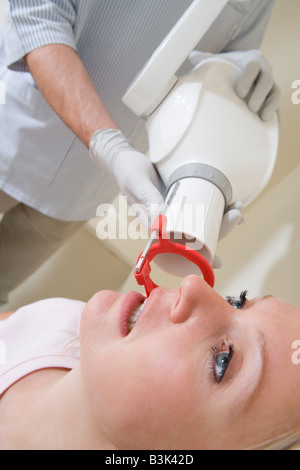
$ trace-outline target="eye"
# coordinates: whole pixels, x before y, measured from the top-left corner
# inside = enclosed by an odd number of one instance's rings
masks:
[[[217,346],[211,347],[210,356],[210,366],[213,378],[218,385],[223,378],[228,368],[233,356],[234,352],[234,346],[230,345],[227,351],[223,351]]]

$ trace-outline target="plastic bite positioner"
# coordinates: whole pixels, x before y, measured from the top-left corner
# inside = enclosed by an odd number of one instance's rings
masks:
[[[176,243],[175,241],[171,241],[167,232],[167,219],[166,215],[159,215],[156,219],[151,229],[152,235],[149,244],[140,256],[134,273],[137,283],[144,286],[148,297],[154,289],[158,287],[152,280],[150,276],[151,271],[150,262],[155,258],[159,256],[165,256],[169,254],[173,256],[178,256],[181,260],[184,259],[198,267],[198,274],[202,274],[206,282],[212,287],[214,286],[215,279],[212,267],[204,257],[196,251],[184,244]]]

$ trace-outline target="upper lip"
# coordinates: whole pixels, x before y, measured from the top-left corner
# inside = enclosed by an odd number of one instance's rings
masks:
[[[147,316],[149,311],[153,312],[153,303],[155,303],[157,298],[161,293],[163,291],[159,288],[156,288],[156,289],[152,291],[148,298],[146,298],[147,302],[142,311],[136,322],[135,326],[142,320]],[[132,314],[134,310],[130,313]]]

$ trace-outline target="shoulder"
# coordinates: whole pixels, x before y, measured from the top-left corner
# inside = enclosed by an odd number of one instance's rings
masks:
[[[0,313],[0,321],[3,321],[7,319],[16,312],[2,312],[4,313]]]
[[[81,317],[82,312],[86,304],[82,301],[64,298],[51,298],[38,301],[21,307],[14,312],[6,312],[2,314],[0,312],[0,320],[9,320],[8,323],[12,325],[16,324],[20,325],[24,322],[28,323],[29,318],[39,320],[44,324],[51,323],[56,324],[65,322],[72,319],[75,320]]]

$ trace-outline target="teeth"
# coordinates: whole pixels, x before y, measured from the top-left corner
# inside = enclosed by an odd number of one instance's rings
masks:
[[[143,303],[138,305],[133,312],[130,317],[128,323],[128,331],[130,332],[133,328],[137,320],[144,308],[146,304],[148,299],[146,299]]]

